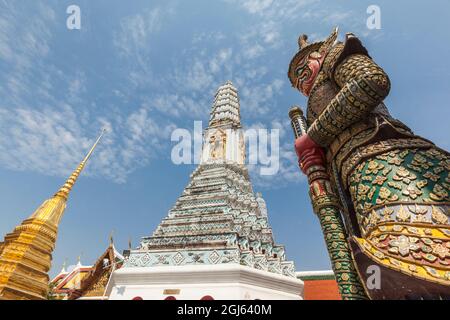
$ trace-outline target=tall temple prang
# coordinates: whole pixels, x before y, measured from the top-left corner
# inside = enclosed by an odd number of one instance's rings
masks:
[[[295,277],[294,263],[286,260],[284,246],[275,244],[270,226],[268,222],[266,205],[260,194],[254,194],[245,163],[245,143],[240,121],[240,109],[238,92],[229,80],[219,88],[215,96],[208,128],[204,132],[203,145],[200,164],[191,175],[189,183],[175,204],[151,236],[142,238],[139,248],[130,251],[121,269],[114,272],[106,292],[110,299],[189,299],[193,300],[208,299],[302,299],[303,282]]]

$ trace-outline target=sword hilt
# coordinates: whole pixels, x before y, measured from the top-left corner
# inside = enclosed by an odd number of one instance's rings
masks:
[[[293,106],[289,111],[289,116],[291,120],[291,125],[294,132],[295,138],[299,138],[301,136],[306,134],[307,132],[307,127],[306,120],[304,114],[302,110],[299,106]]]

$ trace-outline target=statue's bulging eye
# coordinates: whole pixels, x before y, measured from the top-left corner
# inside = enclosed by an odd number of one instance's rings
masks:
[[[296,76],[298,76],[302,74],[305,68],[307,68],[308,60],[308,59],[303,58],[297,65],[297,67],[295,71]]]
[[[299,68],[296,70],[296,75],[299,79],[300,81],[304,81],[308,79],[311,75],[312,73],[310,69],[306,66]]]
[[[322,56],[319,52],[315,51],[310,54],[310,58],[316,59],[320,59]]]

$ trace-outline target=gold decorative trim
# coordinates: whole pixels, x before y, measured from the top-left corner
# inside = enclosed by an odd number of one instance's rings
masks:
[[[367,240],[361,238],[353,237],[360,248],[362,252],[381,265],[393,270],[398,271],[413,277],[444,285],[450,285],[450,271],[430,267],[418,264],[409,263],[402,261],[398,258],[394,258],[378,250]]]

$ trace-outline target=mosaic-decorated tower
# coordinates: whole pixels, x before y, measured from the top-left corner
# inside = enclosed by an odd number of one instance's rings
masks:
[[[198,300],[205,297],[217,299],[300,299],[303,287],[303,283],[295,278],[294,263],[286,260],[284,246],[275,243],[268,221],[266,205],[260,194],[254,195],[245,164],[245,143],[240,121],[240,107],[237,89],[229,81],[216,92],[208,127],[203,134],[203,145],[200,164],[191,175],[189,183],[166,217],[155,230],[152,236],[143,238],[139,248],[131,251],[122,269],[115,271],[110,286],[110,299],[191,299]]]

